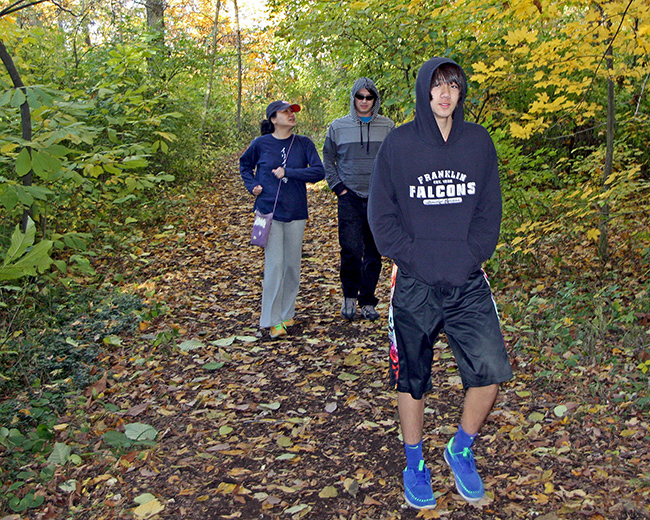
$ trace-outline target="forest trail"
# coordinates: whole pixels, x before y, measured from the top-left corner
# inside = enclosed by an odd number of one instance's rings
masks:
[[[310,218],[305,235],[301,288],[297,303],[297,324],[286,339],[272,341],[258,329],[264,251],[249,244],[252,198],[244,189],[233,161],[224,173],[216,174],[206,192],[187,202],[183,221],[169,221],[144,241],[138,258],[104,268],[108,277],[120,271],[139,281],[129,288],[168,307],[168,311],[140,325],[140,333],[128,339],[106,361],[111,367],[101,398],[88,400],[89,443],[106,456],[77,470],[76,480],[88,482],[77,506],[85,510],[78,518],[98,519],[121,518],[130,513],[164,519],[260,519],[283,518],[370,520],[423,518],[476,519],[635,519],[650,518],[648,468],[647,420],[609,392],[613,384],[606,370],[587,369],[570,373],[559,381],[548,377],[539,358],[515,348],[521,338],[506,336],[516,378],[505,385],[474,449],[488,495],[477,505],[466,504],[457,494],[441,454],[459,419],[462,392],[455,365],[447,347],[441,342],[435,352],[434,391],[427,398],[425,453],[438,503],[437,509],[420,513],[405,507],[401,478],[404,460],[393,392],[387,388],[387,352],[386,325],[390,263],[384,263],[379,291],[381,320],[345,322],[339,315],[340,297],[335,201],[329,191],[315,187],[309,191]],[[102,433],[134,422],[152,425],[159,433],[153,448],[116,451],[102,441]],[[156,499],[138,508],[133,498],[150,492]],[[155,347],[156,338],[170,340]]]

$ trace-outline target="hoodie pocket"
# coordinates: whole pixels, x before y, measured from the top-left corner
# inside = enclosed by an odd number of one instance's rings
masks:
[[[480,267],[480,262],[477,258],[467,242],[463,240],[416,239],[415,246],[411,251],[409,266],[413,275],[430,285],[439,286],[460,286],[466,283],[470,274]]]

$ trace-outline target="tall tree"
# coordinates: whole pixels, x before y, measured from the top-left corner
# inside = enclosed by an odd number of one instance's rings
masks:
[[[111,0],[111,10],[110,8],[112,22],[113,26],[117,28],[118,39],[119,43],[124,41],[123,24],[123,13],[124,9],[123,0]]]
[[[5,47],[4,43],[0,38],[0,58],[5,66],[14,85],[17,91],[21,93],[23,101],[20,105],[22,136],[24,142],[29,143],[32,138],[32,127],[31,112],[27,96],[27,92],[24,84],[11,56]],[[23,168],[26,172],[22,176],[22,184],[26,187],[32,186],[33,171],[31,166],[32,154],[32,150],[30,146],[26,145],[21,152],[22,158],[22,162],[29,165]],[[33,208],[27,207],[23,212],[21,228],[23,233],[26,233],[29,220],[33,218]],[[41,223],[44,227],[44,222]]]
[[[241,114],[242,108],[242,53],[241,29],[240,24],[238,2],[237,0],[233,0],[234,6],[236,26],[237,65],[237,129],[238,133],[241,132],[242,126]]]
[[[147,0],[145,5],[146,9],[147,23],[148,28],[152,31],[159,33],[162,41],[164,42],[164,33],[165,25],[164,20],[165,0]]]
[[[165,0],[146,0],[145,6],[146,10],[147,25],[148,29],[154,36],[154,43],[158,54],[152,57],[148,60],[150,72],[153,76],[159,76],[160,71],[163,67],[163,62],[165,55],[165,22],[164,18],[165,6]]]
[[[607,190],[608,181],[613,172],[614,148],[615,126],[615,99],[614,82],[612,78],[614,66],[613,46],[611,42],[605,53],[608,74],[607,81],[607,130],[606,145],[605,164],[602,177],[602,191]],[[601,259],[606,262],[609,258],[609,229],[610,207],[608,200],[603,200],[600,214],[598,252]]]
[[[217,0],[214,17],[214,22],[211,37],[211,46],[209,54],[209,73],[206,90],[204,97],[203,109],[201,119],[201,134],[203,137],[205,130],[205,126],[209,104],[213,86],[215,66],[216,66],[217,46],[218,37],[219,17],[221,5],[221,0]]]

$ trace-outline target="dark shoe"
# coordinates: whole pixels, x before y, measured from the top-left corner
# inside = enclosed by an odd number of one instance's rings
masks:
[[[357,308],[357,302],[355,298],[344,298],[342,304],[340,313],[342,317],[351,321],[355,319]]]
[[[378,312],[376,311],[374,306],[370,305],[365,305],[361,308],[361,312],[364,318],[369,320],[372,321],[377,320],[380,316]]]

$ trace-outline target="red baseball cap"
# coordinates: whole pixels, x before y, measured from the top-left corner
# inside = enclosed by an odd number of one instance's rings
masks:
[[[276,112],[284,110],[288,108],[292,108],[293,112],[299,112],[302,108],[297,104],[292,104],[282,100],[278,100],[271,103],[267,106],[266,111],[266,116],[268,120]]]

